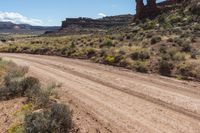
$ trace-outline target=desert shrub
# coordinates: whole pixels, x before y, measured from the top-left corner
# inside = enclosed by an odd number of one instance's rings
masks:
[[[8,133],[23,133],[24,132],[24,128],[23,128],[22,124],[21,124],[15,123],[17,124],[13,124],[8,130]]]
[[[7,100],[12,98],[19,97],[24,95],[24,91],[25,91],[23,87],[22,86],[23,77],[26,73],[28,69],[27,67],[20,67],[16,65],[13,63],[10,62],[6,64],[6,70],[5,68],[6,73],[3,78],[3,83],[1,84],[0,91],[0,99],[3,100]]]
[[[4,86],[0,88],[0,92],[1,100],[8,100],[16,97],[20,97],[23,96],[24,91],[22,87],[21,89],[20,82],[22,80],[10,79],[11,78],[7,76],[5,79],[5,85],[2,85]]]
[[[196,79],[196,80],[200,81],[200,67],[199,62],[191,62],[187,64],[189,65],[191,69],[190,69],[192,74],[191,78],[192,77]]]
[[[146,49],[135,49],[130,56],[131,56],[131,59],[136,60],[145,60],[150,58],[150,52]]]
[[[0,84],[0,100],[8,100],[12,98],[24,96],[27,97],[27,103],[29,103],[25,105],[19,110],[21,111],[25,111],[25,113],[30,113],[25,115],[24,123],[20,121],[20,124],[14,124],[9,128],[8,132],[11,133],[19,133],[23,132],[30,133],[58,133],[56,132],[63,133],[67,133],[72,126],[72,114],[70,109],[66,106],[65,105],[56,103],[57,102],[50,101],[50,95],[52,95],[52,91],[55,87],[55,85],[53,85],[49,87],[42,88],[40,83],[39,80],[33,77],[24,77],[27,72],[27,68],[21,67],[19,67],[13,63],[4,63],[0,60],[0,70],[5,69],[6,72],[4,77],[3,80],[2,84]],[[32,109],[40,109],[40,111],[31,113]],[[5,66],[5,68],[1,67]]]
[[[139,72],[146,73],[148,72],[148,64],[146,62],[138,61],[134,63],[133,66],[134,69]]]
[[[172,25],[169,21],[165,21],[162,25],[165,29],[169,29],[173,27]]]
[[[61,49],[61,54],[64,56],[71,57],[71,55],[73,55],[76,51],[75,47],[72,43],[71,45],[66,46]]]
[[[184,40],[180,38],[176,37],[174,38],[174,42],[181,46],[183,44]]]
[[[16,64],[12,62],[8,62],[7,67],[6,65],[7,76],[12,77],[10,78],[14,78],[23,77],[28,71],[28,67],[17,66]]]
[[[106,56],[104,60],[106,63],[111,64],[115,62],[115,57],[110,55],[108,56]]]
[[[194,52],[191,53],[191,58],[193,59],[197,59],[197,54]]]
[[[167,60],[167,61],[171,60],[171,56],[167,53],[163,54],[161,56],[163,60]]]
[[[185,59],[185,54],[180,52],[178,52],[176,48],[171,48],[169,49],[164,52],[163,51],[162,58],[163,60],[167,60],[170,61],[168,60],[179,61],[184,61]]]
[[[25,91],[25,95],[28,99],[28,101],[33,103],[37,106],[42,107],[40,106],[45,106],[49,101],[49,95],[46,93],[44,93],[39,82],[36,78],[30,77],[26,78],[23,82],[23,86],[26,90]]]
[[[167,20],[168,18],[167,22],[168,21],[172,24],[177,23],[181,21],[181,16],[179,16],[176,14],[170,14],[172,15],[168,16]]]
[[[151,40],[151,44],[155,44],[161,41],[162,40],[161,37],[157,36],[153,37]]]
[[[7,100],[18,97],[26,96],[28,99],[28,101],[32,102],[38,106],[46,106],[49,101],[49,93],[43,89],[41,87],[39,80],[33,77],[25,77],[23,76],[27,73],[28,69],[27,67],[22,67],[18,66],[13,63],[8,63],[7,67],[6,68],[6,73],[3,79],[3,83],[0,88],[0,99],[3,100]]]
[[[184,61],[185,59],[185,54],[181,53],[182,52],[178,52],[172,56],[172,59],[176,61]]]
[[[183,79],[187,79],[192,76],[193,76],[192,71],[192,69],[190,65],[186,64],[183,64],[179,65],[177,70],[178,72],[177,73],[181,75]]]
[[[192,48],[192,46],[188,43],[183,43],[182,47],[182,51],[186,52],[190,52]]]
[[[41,85],[38,79],[37,79],[33,77],[28,77],[24,79],[23,83],[23,87],[25,90],[25,95],[28,99],[28,102],[30,102],[34,104],[37,108],[45,107],[49,105],[50,99],[49,97],[51,96],[53,91],[56,86],[54,85],[47,87],[41,87]]]
[[[167,42],[173,42],[174,41],[173,38],[169,38],[168,37]]]
[[[152,38],[153,36],[153,34],[151,33],[147,33],[146,36],[146,38]]]
[[[159,71],[161,75],[167,76],[171,76],[172,70],[174,66],[172,62],[165,60],[161,59],[163,60],[159,61]]]
[[[176,48],[172,47],[173,48],[169,48],[167,51],[167,54],[169,54],[172,60],[173,58],[178,51]]]
[[[191,54],[191,58],[196,59],[197,59],[200,54],[200,52],[196,51],[192,51]]]
[[[47,108],[49,109],[38,111],[40,112],[34,112],[30,114],[26,115],[24,124],[24,128],[26,133],[59,133],[68,133],[69,131],[72,127],[72,115],[71,111],[68,106],[61,104],[54,103],[51,107]]]
[[[166,16],[163,14],[162,14],[158,16],[158,21],[159,23],[163,23],[167,20],[165,20]]]
[[[127,67],[131,66],[130,62],[127,61],[126,58],[124,58],[120,60],[119,65],[121,67]]]
[[[35,112],[25,116],[24,124],[25,132],[28,133],[39,133],[39,132],[43,133],[47,133],[48,131],[48,119],[46,117],[46,112],[42,112],[44,111],[40,112]]]
[[[146,20],[148,21],[144,24],[143,29],[146,30],[154,29],[156,25],[156,22],[154,21]]]
[[[89,49],[87,49],[87,53],[85,54],[87,54],[87,58],[91,58],[96,55],[96,50],[91,48]]]
[[[103,47],[110,47],[114,46],[113,41],[109,39],[105,39],[107,40],[104,40],[102,45],[100,46]]]
[[[2,41],[4,43],[8,41],[5,39],[1,39],[1,43]]]
[[[68,106],[62,104],[58,104],[56,103],[55,105],[54,103],[50,109],[50,111],[49,120],[51,121],[50,128],[51,131],[56,132],[65,133],[69,131],[69,130],[72,126],[72,115],[71,111]]]
[[[191,36],[190,39],[191,42],[193,43],[197,42],[197,40],[196,36]]]
[[[167,53],[167,47],[165,45],[161,45],[160,49],[159,47],[159,52],[163,54]]]
[[[40,47],[42,48],[38,48],[35,52],[37,54],[44,54],[48,52],[49,51],[51,50],[47,47]]]

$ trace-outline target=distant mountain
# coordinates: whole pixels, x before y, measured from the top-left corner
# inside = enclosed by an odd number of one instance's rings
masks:
[[[59,29],[61,27],[55,26],[34,26],[27,24],[17,24],[10,22],[0,22],[0,33],[14,33],[29,34],[43,34],[44,32],[55,31]]]

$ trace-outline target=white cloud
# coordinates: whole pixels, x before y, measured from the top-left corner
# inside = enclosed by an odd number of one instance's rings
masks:
[[[43,23],[42,21],[38,19],[28,18],[24,16],[19,13],[13,12],[0,12],[0,21],[7,22],[9,22],[7,21],[19,24],[23,24],[38,25],[42,25]]]
[[[115,8],[118,6],[114,4],[113,3],[112,7]]]
[[[108,16],[103,13],[99,13],[98,15],[102,17],[105,17]]]

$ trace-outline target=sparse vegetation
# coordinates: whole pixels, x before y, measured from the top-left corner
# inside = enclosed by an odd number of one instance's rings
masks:
[[[171,5],[169,9],[156,17],[152,19],[145,19],[141,21],[136,21],[133,24],[122,27],[115,27],[107,30],[107,32],[95,33],[87,35],[83,35],[49,36],[31,37],[13,38],[11,42],[4,45],[0,46],[0,51],[3,52],[27,53],[36,54],[55,55],[73,58],[85,59],[89,59],[95,62],[118,66],[123,67],[137,71],[145,72],[154,72],[163,73],[163,70],[167,69],[168,76],[173,76],[175,77],[180,74],[178,71],[178,65],[186,62],[191,59],[195,59],[197,63],[200,60],[199,53],[200,46],[198,45],[200,36],[199,31],[200,27],[198,23],[199,21],[199,14],[196,12],[199,6],[188,2],[187,7],[182,7],[179,5]]]
[[[161,41],[161,37],[156,36],[151,39],[151,44],[155,44]]]
[[[133,50],[133,53],[131,54],[131,58],[134,60],[146,60],[150,58],[150,54],[148,50],[146,49],[137,49]]]
[[[70,109],[66,106],[62,104],[54,104],[50,106],[50,108],[45,109],[38,112],[34,112],[26,115],[25,120],[24,126],[25,130],[26,133],[33,133],[44,132],[53,133],[57,132],[62,133],[68,133],[69,131],[72,127],[72,123],[71,114],[72,116]]]
[[[71,111],[68,106],[54,102],[50,98],[52,91],[55,86],[45,87],[45,88],[40,84],[39,80],[33,77],[27,77],[24,75],[28,72],[28,68],[19,66],[11,62],[0,60],[0,81],[1,79],[0,86],[0,92],[1,100],[8,100],[20,97],[28,97],[25,105],[21,107],[21,109],[17,111],[14,115],[18,115],[16,114],[21,113],[26,116],[24,120],[17,123],[12,124],[8,131],[10,133],[34,133],[43,132],[56,133],[54,132],[67,133],[72,127],[72,115]],[[42,112],[38,111],[42,109]]]

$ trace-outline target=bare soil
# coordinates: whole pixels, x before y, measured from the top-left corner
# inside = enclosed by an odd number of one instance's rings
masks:
[[[7,133],[7,131],[12,125],[17,123],[18,120],[16,119],[14,115],[16,112],[16,111],[20,109],[23,104],[24,100],[24,98],[17,98],[12,100],[6,101],[0,101],[0,133]]]
[[[100,132],[105,133],[109,132],[120,133],[181,133],[200,133],[200,83],[179,80],[155,75],[135,73],[131,71],[119,68],[92,63],[88,61],[58,57],[37,55],[17,54],[0,54],[4,59],[11,60],[21,65],[26,65],[30,67],[30,71],[29,74],[39,78],[44,83],[61,83],[62,87],[58,90],[60,103],[61,102],[68,104],[73,109],[76,132],[91,133]]]

